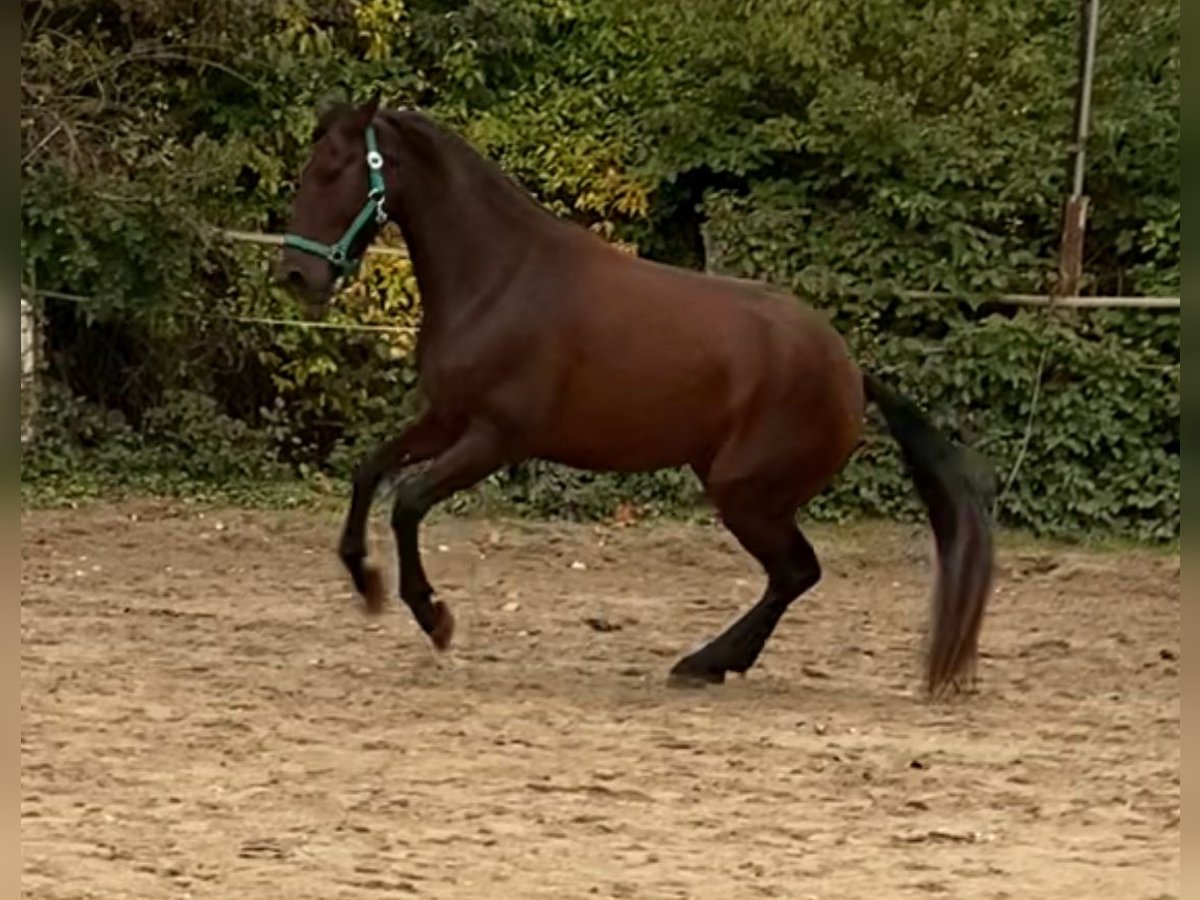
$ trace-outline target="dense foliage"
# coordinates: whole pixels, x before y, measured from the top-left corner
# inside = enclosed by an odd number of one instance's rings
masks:
[[[947,0],[915,4],[886,0],[652,0],[277,0],[254,4],[181,0],[36,0],[22,6],[22,253],[25,284],[93,300],[45,299],[50,390],[42,436],[23,458],[26,483],[58,485],[81,476],[153,487],[347,472],[366,444],[394,430],[416,407],[409,336],[250,325],[233,317],[298,315],[268,281],[269,255],[221,240],[210,226],[279,230],[319,105],[379,87],[391,105],[419,105],[464,133],[555,210],[658,259],[772,280],[828,310],[863,359],[929,408],[941,425],[991,458],[1004,485],[1001,514],[1008,523],[1052,533],[1111,532],[1163,540],[1179,533],[1179,315],[1160,312],[1020,313],[978,300],[980,294],[1051,289],[1078,47],[1075,0]],[[1091,199],[1086,290],[1095,293],[1179,293],[1179,4],[1165,0],[1104,5],[1087,184]],[[695,499],[691,476],[675,472],[621,479],[534,465],[493,478],[491,491],[535,514],[604,515],[622,500],[673,511]],[[913,498],[891,442],[873,440],[813,510],[819,515],[912,514]],[[405,264],[378,257],[339,306],[338,321],[414,325],[420,310]],[[898,288],[953,292],[961,301],[901,299]]]

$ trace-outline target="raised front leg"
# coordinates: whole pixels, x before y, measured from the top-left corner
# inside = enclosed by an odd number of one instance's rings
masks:
[[[339,545],[339,555],[350,574],[356,589],[364,597],[369,612],[380,612],[386,599],[382,581],[377,570],[364,564],[367,555],[366,526],[372,501],[381,481],[407,467],[431,458],[453,443],[456,435],[445,427],[428,411],[414,422],[398,437],[380,446],[360,467],[354,476],[351,501]]]
[[[423,470],[406,477],[397,488],[392,520],[399,560],[399,581],[401,598],[408,605],[421,628],[439,650],[449,646],[455,622],[447,607],[442,601],[433,601],[433,589],[425,573],[419,549],[419,526],[430,508],[457,492],[469,488],[508,462],[493,428],[484,423],[476,423],[468,426],[458,439]]]

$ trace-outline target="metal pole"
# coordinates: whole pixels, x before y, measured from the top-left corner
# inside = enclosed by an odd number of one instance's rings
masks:
[[[1099,0],[1081,0],[1081,28],[1082,34],[1080,68],[1080,82],[1076,110],[1075,134],[1073,148],[1074,155],[1072,185],[1072,197],[1078,198],[1083,195],[1086,145],[1089,129],[1099,12]]]
[[[1083,194],[1085,174],[1086,148],[1089,126],[1099,12],[1099,0],[1081,0],[1080,10],[1079,81],[1076,103],[1076,116],[1073,141],[1070,148],[1072,157],[1070,170],[1071,190],[1064,206],[1060,251],[1059,276],[1056,294],[1061,297],[1077,297],[1082,273],[1083,247],[1089,198]]]

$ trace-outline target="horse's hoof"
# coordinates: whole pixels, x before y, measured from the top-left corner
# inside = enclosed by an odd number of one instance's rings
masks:
[[[365,611],[371,615],[379,615],[383,610],[386,604],[387,595],[382,575],[378,569],[368,566],[363,571],[365,589],[363,594]]]
[[[672,687],[689,688],[701,688],[713,684],[721,684],[725,682],[726,674],[723,669],[706,667],[686,659],[676,664],[669,673],[668,680],[668,685]]]
[[[435,647],[440,651],[446,650],[449,646],[453,636],[455,625],[455,619],[449,608],[444,602],[439,600],[433,602],[432,606],[434,615],[434,626],[430,633],[430,637]]]

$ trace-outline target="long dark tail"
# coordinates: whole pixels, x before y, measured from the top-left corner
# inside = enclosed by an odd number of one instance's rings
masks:
[[[936,694],[973,676],[980,630],[992,584],[994,561],[990,509],[993,481],[991,474],[963,448],[943,437],[913,403],[885,386],[872,375],[863,375],[866,395],[878,405],[893,437],[897,440],[918,492],[927,509],[936,542],[939,571],[934,595],[926,677],[930,694]]]

